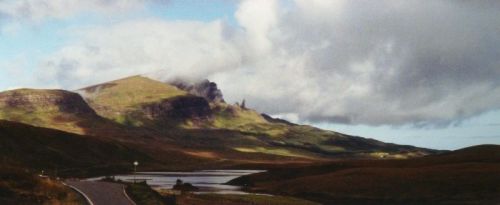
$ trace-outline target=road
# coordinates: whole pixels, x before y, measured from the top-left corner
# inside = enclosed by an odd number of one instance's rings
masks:
[[[130,200],[125,194],[124,189],[124,185],[115,183],[103,182],[82,181],[70,180],[65,182],[66,184],[75,189],[81,193],[89,200],[91,205],[135,205],[135,203]]]

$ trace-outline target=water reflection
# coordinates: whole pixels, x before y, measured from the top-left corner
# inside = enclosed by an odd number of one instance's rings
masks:
[[[200,170],[202,171],[186,172],[138,172],[136,176],[136,180],[141,181],[146,181],[148,185],[156,189],[171,189],[175,184],[177,179],[179,179],[186,183],[190,183],[200,189],[200,190],[194,193],[206,193],[229,194],[245,194],[247,192],[241,191],[241,187],[238,186],[224,185],[224,183],[241,176],[257,173],[264,172],[264,170]],[[134,175],[119,175],[114,177],[123,181],[133,182],[134,178]],[[94,178],[88,180],[96,180],[101,178]]]

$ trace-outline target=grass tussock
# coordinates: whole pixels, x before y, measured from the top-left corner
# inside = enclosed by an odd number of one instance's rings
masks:
[[[135,201],[137,205],[166,205],[168,204],[165,198],[162,196],[157,192],[149,187],[146,183],[137,183],[133,184],[127,184],[126,193],[131,197],[133,201]]]

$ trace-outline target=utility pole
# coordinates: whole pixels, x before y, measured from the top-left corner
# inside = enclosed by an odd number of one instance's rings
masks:
[[[133,166],[134,164],[134,175],[133,180],[134,178],[134,185],[136,182],[136,175],[137,167],[139,164],[139,162],[138,161],[134,161]]]

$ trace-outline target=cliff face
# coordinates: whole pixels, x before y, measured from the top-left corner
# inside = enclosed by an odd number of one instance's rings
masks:
[[[195,96],[181,96],[173,98],[164,100],[158,103],[155,103],[143,106],[143,109],[148,118],[159,120],[174,119],[204,119],[209,118],[211,114],[211,110],[208,102],[204,98]]]
[[[0,93],[0,109],[10,109],[14,108],[21,109],[28,112],[31,111],[56,111],[80,115],[96,115],[95,111],[88,105],[80,95],[72,92],[60,90],[45,90],[23,89],[8,91]]]

